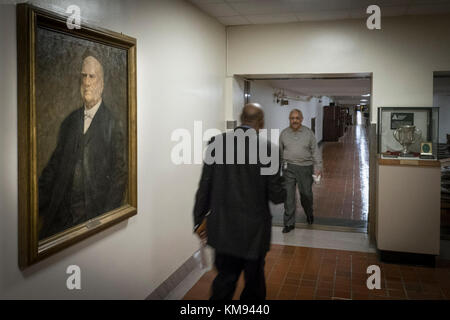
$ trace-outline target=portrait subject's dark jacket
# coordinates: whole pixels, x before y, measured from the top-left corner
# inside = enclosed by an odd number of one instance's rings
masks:
[[[61,124],[58,139],[57,145],[48,163],[44,169],[39,179],[39,213],[42,224],[39,238],[42,239],[73,226],[68,205],[70,198],[70,193],[73,187],[74,173],[77,163],[81,163],[84,194],[85,212],[86,221],[109,211],[122,205],[127,179],[125,142],[122,131],[118,122],[102,102],[85,135],[84,132],[84,107],[78,109],[71,113]]]
[[[247,259],[256,259],[266,254],[270,247],[272,218],[269,208],[269,200],[277,204],[284,202],[286,195],[279,172],[278,166],[274,175],[261,175],[261,167],[269,167],[269,165],[263,165],[257,152],[257,163],[252,165],[249,161],[250,156],[249,139],[245,143],[245,164],[237,164],[237,157],[238,143],[234,142],[234,164],[225,164],[226,156],[226,148],[225,137],[231,133],[226,133],[221,135],[223,140],[223,163],[204,164],[201,178],[196,196],[194,210],[194,225],[200,224],[208,213],[207,220],[207,226],[208,244],[223,254],[227,254]],[[247,130],[247,128],[239,127],[235,130]],[[210,144],[210,147],[217,138],[215,137]],[[270,142],[267,147],[270,155]]]

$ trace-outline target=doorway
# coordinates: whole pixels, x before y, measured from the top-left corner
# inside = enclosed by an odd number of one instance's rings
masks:
[[[433,83],[433,107],[439,107],[439,139],[437,148],[438,158],[441,162],[441,207],[440,228],[441,240],[450,240],[450,72],[434,72]]]
[[[282,130],[289,126],[289,112],[295,108],[301,110],[304,118],[303,125],[314,131],[323,160],[323,178],[320,184],[313,184],[314,202],[314,225],[308,225],[300,200],[300,196],[297,189],[296,204],[296,227],[339,231],[368,232],[369,202],[369,136],[371,89],[371,74],[348,74],[316,75],[245,75],[244,78],[251,83],[248,95],[250,102],[257,102],[262,105],[265,113],[266,128]],[[335,141],[329,141],[324,134],[329,124],[324,120],[326,116],[326,108],[331,108],[335,113],[336,137]],[[273,218],[273,226],[283,226],[284,205],[270,205]]]

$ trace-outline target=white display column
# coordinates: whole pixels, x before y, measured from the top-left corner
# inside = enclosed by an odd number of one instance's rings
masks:
[[[434,265],[435,256],[439,255],[440,243],[440,162],[435,160],[412,160],[378,159],[377,169],[378,173],[377,189],[378,193],[377,202],[376,234],[377,246],[382,261],[427,264]]]

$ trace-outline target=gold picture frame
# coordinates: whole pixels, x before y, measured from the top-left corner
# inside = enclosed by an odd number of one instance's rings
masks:
[[[91,26],[83,23],[80,29],[67,27],[67,17],[26,4],[18,4],[17,9],[18,93],[19,225],[19,267],[23,269],[47,257],[132,216],[137,214],[137,153],[136,104],[136,39],[125,35]],[[86,111],[91,108],[91,101],[96,101],[96,112],[88,125]],[[90,88],[92,77],[97,82],[96,87]],[[94,100],[93,96],[101,99]]]

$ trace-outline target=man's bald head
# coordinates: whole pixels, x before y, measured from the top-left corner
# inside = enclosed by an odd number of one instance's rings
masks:
[[[257,130],[263,128],[264,124],[264,113],[260,104],[256,103],[249,103],[244,106],[244,107],[242,111],[240,120],[243,125],[247,125]]]
[[[297,109],[292,109],[289,115],[290,116],[294,113],[298,113],[303,119],[303,115],[301,110]]]

